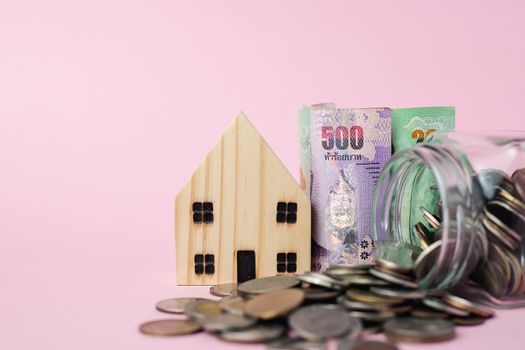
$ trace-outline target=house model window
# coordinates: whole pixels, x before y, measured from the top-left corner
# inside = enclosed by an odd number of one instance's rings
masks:
[[[204,273],[209,274],[207,275],[214,274],[215,272],[215,268],[214,264],[215,260],[213,254],[205,254],[207,255],[199,254],[195,254],[194,259],[194,271],[196,275],[200,275]]]
[[[286,272],[291,273],[295,273],[297,270],[297,254],[295,253],[286,253],[282,252],[284,253],[277,253],[277,272],[280,273],[284,273]]]
[[[286,223],[295,224],[297,221],[297,203],[295,202],[278,202],[277,205],[277,210],[276,221],[279,223]]]
[[[213,202],[193,202],[192,206],[193,214],[193,222],[198,224],[203,223],[208,224],[214,222],[213,207]]]

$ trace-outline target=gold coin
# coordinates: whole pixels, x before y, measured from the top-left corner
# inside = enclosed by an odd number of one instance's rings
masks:
[[[162,336],[174,336],[191,334],[201,330],[201,326],[193,320],[169,319],[162,320],[158,320],[147,322],[142,324],[139,329],[141,333],[149,335]]]
[[[379,296],[367,291],[354,289],[346,290],[346,297],[349,299],[365,303],[370,303],[393,304],[400,304],[404,300],[395,298],[383,297]]]
[[[258,296],[246,302],[244,309],[245,314],[252,317],[260,319],[267,320],[286,315],[291,311],[301,305],[305,297],[305,293],[299,289],[286,289],[272,292]]]

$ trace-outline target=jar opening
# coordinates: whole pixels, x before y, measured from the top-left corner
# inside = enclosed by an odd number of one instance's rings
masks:
[[[484,232],[479,223],[479,218],[483,205],[479,191],[472,179],[469,165],[465,158],[456,151],[443,145],[437,147],[430,144],[421,144],[409,149],[398,151],[385,167],[379,180],[374,198],[373,211],[373,237],[377,240],[396,239],[420,246],[428,245],[419,260],[420,266],[417,280],[424,289],[442,289],[451,287],[472,272],[484,255]],[[425,226],[429,233],[429,243],[425,241],[415,227],[416,224]],[[425,259],[433,263],[424,267]]]

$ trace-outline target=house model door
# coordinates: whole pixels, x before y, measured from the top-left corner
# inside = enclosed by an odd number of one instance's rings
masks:
[[[256,278],[256,266],[255,251],[250,251],[244,250],[246,251],[237,251],[237,283],[241,283],[248,280]]]

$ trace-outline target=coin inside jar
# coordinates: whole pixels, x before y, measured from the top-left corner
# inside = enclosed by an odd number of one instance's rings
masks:
[[[249,316],[260,319],[267,320],[286,315],[287,314],[302,304],[306,293],[299,289],[286,289],[272,292],[257,296],[252,299],[247,301],[244,306],[244,313]]]
[[[201,330],[201,326],[193,320],[167,319],[163,320],[157,320],[144,323],[138,328],[143,334],[161,336],[174,336],[191,334]]]

